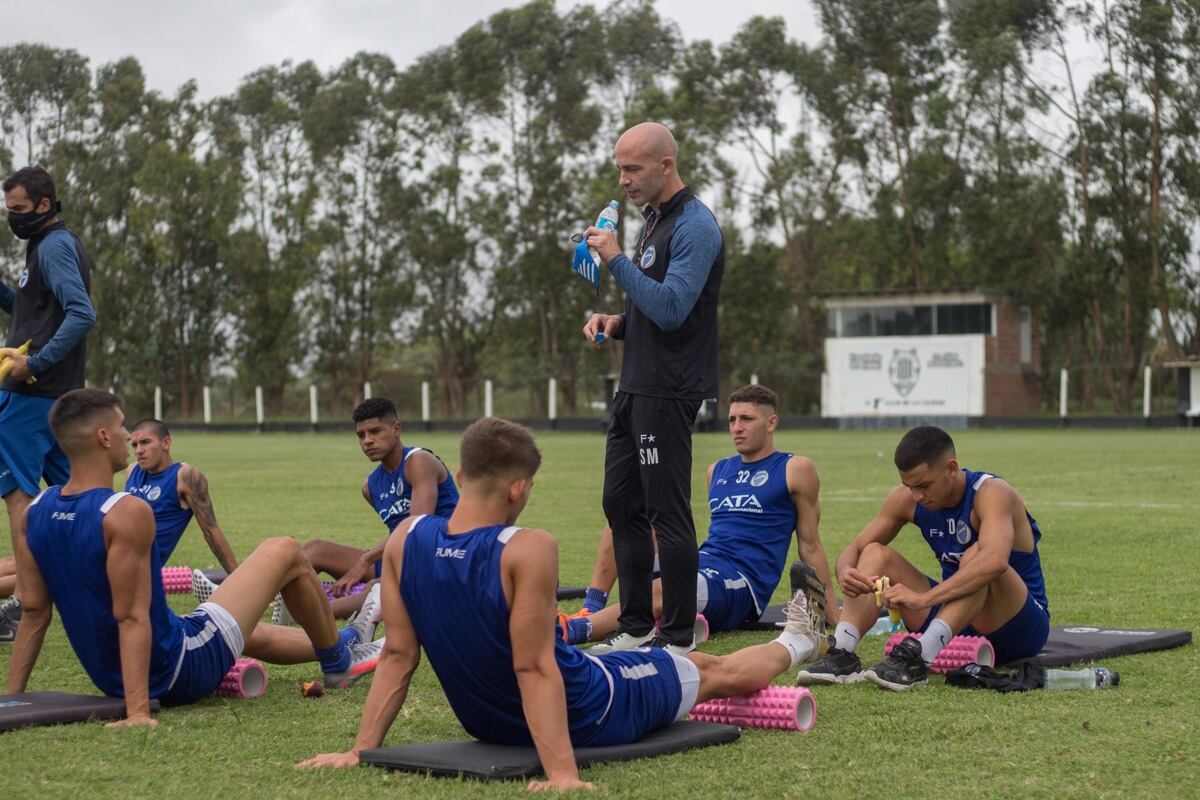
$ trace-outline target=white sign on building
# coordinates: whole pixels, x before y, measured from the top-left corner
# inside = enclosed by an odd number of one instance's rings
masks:
[[[930,415],[981,416],[984,412],[984,334],[964,334],[957,335],[826,338],[825,345],[827,378],[823,388],[822,407],[823,416],[836,417]]]

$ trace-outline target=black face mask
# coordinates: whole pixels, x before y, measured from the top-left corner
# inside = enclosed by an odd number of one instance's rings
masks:
[[[37,233],[45,222],[60,213],[62,208],[61,201],[56,201],[47,212],[40,213],[33,211],[22,213],[8,211],[7,215],[10,228],[15,236],[23,240],[28,239]]]

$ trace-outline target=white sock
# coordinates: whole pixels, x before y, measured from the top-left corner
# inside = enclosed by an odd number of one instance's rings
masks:
[[[853,625],[847,622],[843,621],[838,623],[835,629],[835,641],[834,646],[842,650],[849,652],[854,652],[861,638],[861,632]]]
[[[791,667],[794,668],[800,664],[811,659],[816,649],[811,639],[802,635],[784,631],[773,641],[787,649],[791,659]]]
[[[922,657],[926,664],[932,664],[943,649],[953,637],[953,632],[950,627],[940,616],[930,624],[920,638],[922,650]]]

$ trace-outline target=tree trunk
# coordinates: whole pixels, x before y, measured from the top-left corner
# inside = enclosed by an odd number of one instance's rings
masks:
[[[888,83],[889,87],[889,127],[898,169],[901,202],[904,213],[904,220],[909,249],[910,266],[912,271],[914,288],[921,289],[923,284],[923,266],[916,237],[912,205],[909,193],[909,179],[904,149],[901,145],[899,112],[895,95],[894,81],[889,77]]]
[[[1162,166],[1161,121],[1162,92],[1160,82],[1156,74],[1152,87],[1151,162],[1150,186],[1149,233],[1151,268],[1150,281],[1154,294],[1169,358],[1177,360],[1180,356],[1180,349],[1171,322],[1170,309],[1161,262],[1160,241],[1160,199]]]

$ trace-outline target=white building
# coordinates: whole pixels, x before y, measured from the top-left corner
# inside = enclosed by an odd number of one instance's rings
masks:
[[[825,299],[828,321],[822,389],[822,417],[963,417],[1023,415],[1035,411],[1040,403],[1039,371],[1040,350],[1033,312],[999,292],[977,290],[956,292],[884,293],[830,296]]]

